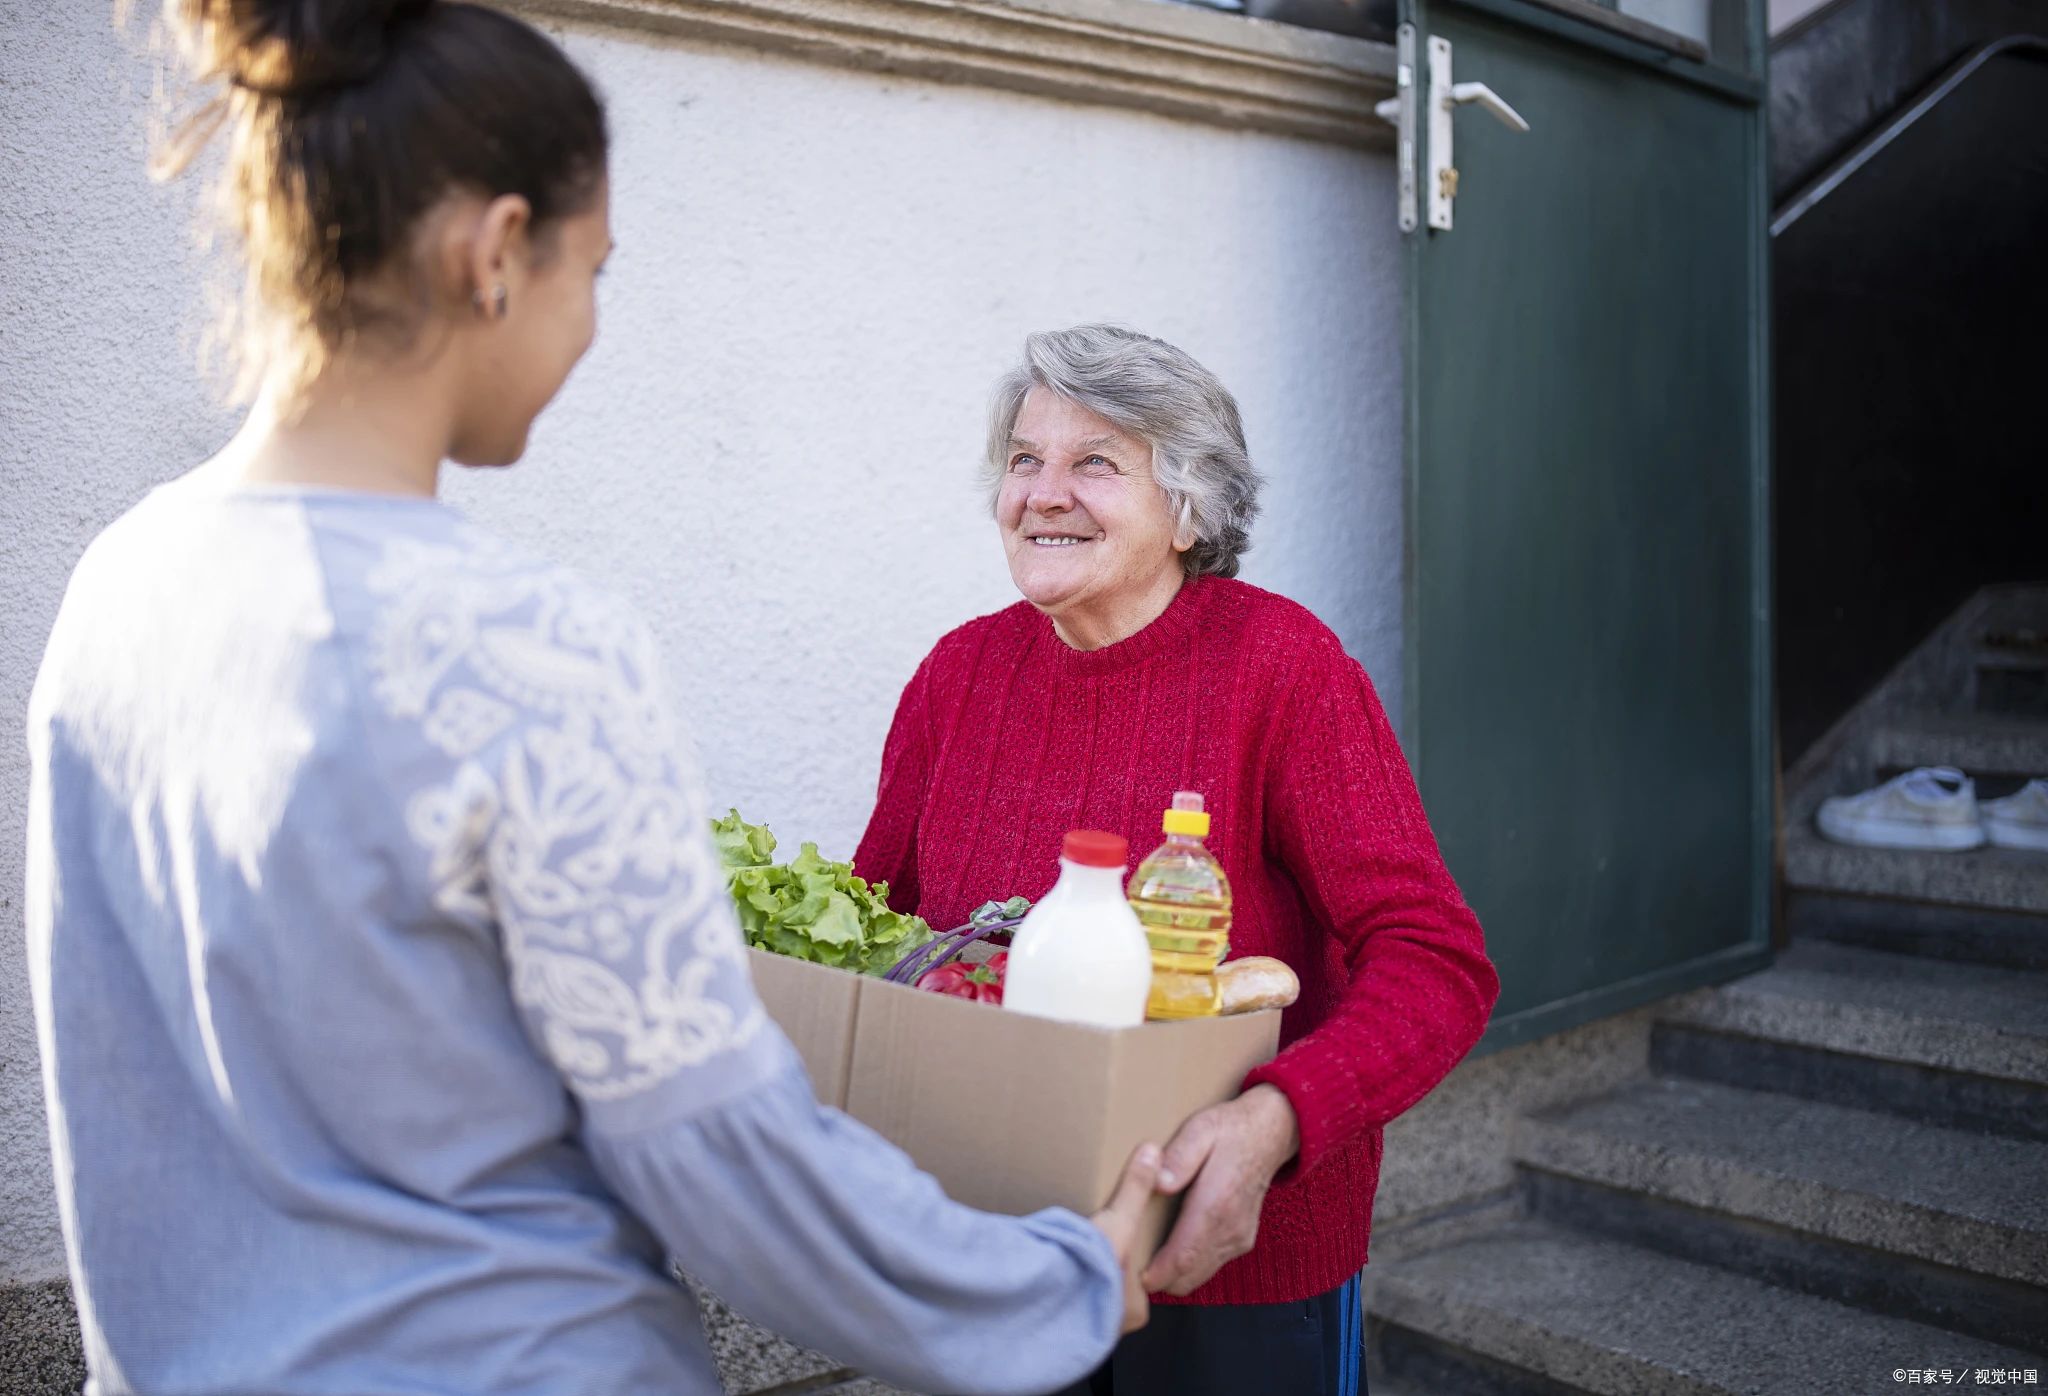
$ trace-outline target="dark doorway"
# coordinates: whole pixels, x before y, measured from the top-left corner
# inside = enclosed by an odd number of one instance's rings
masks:
[[[2048,40],[2005,40],[1951,68],[1805,191],[1780,205],[1773,242],[1778,687],[1783,758],[1789,766],[1923,637],[1981,585],[2048,578]]]

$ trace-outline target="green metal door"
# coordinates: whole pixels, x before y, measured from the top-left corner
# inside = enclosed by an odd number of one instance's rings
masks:
[[[1767,660],[1764,130],[1756,5],[1724,4],[1719,46],[1743,55],[1732,65],[1682,53],[1583,0],[1403,0],[1404,52],[1414,49],[1417,220],[1406,244],[1409,527],[1405,717],[1410,754],[1448,862],[1482,919],[1504,986],[1483,1050],[1506,1046],[1766,963],[1773,813]],[[1448,115],[1456,174],[1430,181],[1429,132],[1431,40],[1449,42],[1446,66],[1467,101]],[[1526,134],[1492,118],[1463,85],[1482,82],[1528,122]],[[1455,193],[1450,229],[1429,227],[1430,189]]]

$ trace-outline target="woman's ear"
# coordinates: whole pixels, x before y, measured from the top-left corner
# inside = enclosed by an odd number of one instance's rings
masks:
[[[511,291],[522,281],[530,263],[531,248],[529,238],[532,214],[529,201],[521,195],[501,195],[482,205],[474,221],[463,259],[464,287],[472,304],[485,319],[502,319],[509,310]]]

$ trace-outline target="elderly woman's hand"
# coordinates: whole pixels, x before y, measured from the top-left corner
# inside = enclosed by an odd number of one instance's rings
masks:
[[[1171,1194],[1187,1190],[1182,1210],[1171,1236],[1145,1271],[1143,1282],[1150,1292],[1186,1296],[1208,1281],[1225,1263],[1248,1252],[1255,1242],[1262,1202],[1275,1174],[1299,1149],[1299,1130],[1292,1104],[1277,1087],[1261,1084],[1232,1101],[1201,1112],[1189,1119],[1169,1143],[1158,1179],[1159,1191]]]

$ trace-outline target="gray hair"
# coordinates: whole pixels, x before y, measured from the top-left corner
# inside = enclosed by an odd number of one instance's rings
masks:
[[[999,493],[1008,465],[1012,432],[1027,394],[1038,386],[1089,409],[1152,448],[1154,479],[1166,496],[1179,528],[1192,532],[1195,542],[1181,557],[1187,575],[1233,576],[1250,545],[1249,528],[1257,513],[1261,478],[1250,462],[1237,403],[1216,376],[1183,351],[1163,341],[1113,325],[1095,324],[1029,335],[1022,363],[999,380],[994,394],[984,472],[991,500]]]

